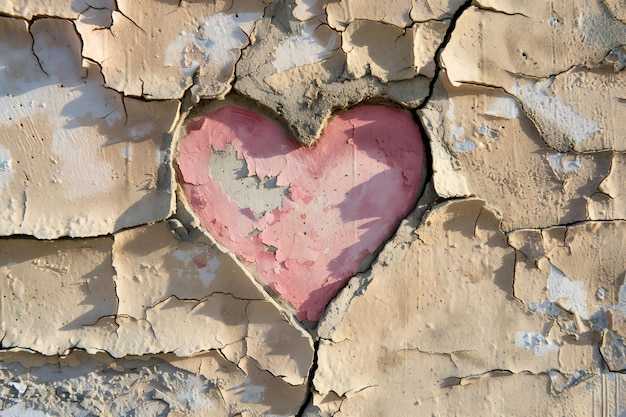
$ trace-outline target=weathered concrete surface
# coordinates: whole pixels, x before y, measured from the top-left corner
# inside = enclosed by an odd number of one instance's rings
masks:
[[[0,46],[3,70],[0,74],[0,235],[27,234],[41,238],[76,237],[102,235],[127,227],[163,219],[171,213],[173,204],[172,177],[166,164],[164,136],[172,127],[177,118],[179,103],[175,101],[146,102],[122,96],[105,87],[98,65],[81,58],[81,43],[71,23],[60,19],[39,19],[30,24],[23,20],[0,17]]]
[[[626,357],[625,175],[626,9],[622,0],[603,1],[415,0],[252,0],[218,1],[9,0],[0,3],[0,375],[0,416],[92,415],[359,416],[402,415],[517,416],[540,415],[623,416]],[[345,288],[330,301],[317,327],[297,322],[292,309],[258,282],[248,268],[265,258],[252,256],[244,263],[193,217],[173,174],[172,163],[182,149],[178,136],[189,119],[233,103],[282,123],[286,135],[314,149],[336,117],[358,103],[403,106],[422,122],[431,177],[415,210],[400,225],[375,259],[367,258],[361,272],[341,278]],[[271,211],[292,185],[247,175],[255,170],[231,147],[204,157],[204,169],[216,173],[235,205],[248,207],[251,219]],[[321,229],[324,217],[313,226],[290,225],[271,236],[273,242],[293,241],[301,232]],[[385,211],[405,198],[364,193]],[[262,124],[253,123],[249,133],[262,138]],[[208,195],[206,206],[221,206],[219,196]],[[336,234],[332,243],[339,247],[347,241]],[[312,196],[329,191],[321,184]]]
[[[518,288],[528,282],[543,288],[547,284],[519,276],[518,254],[510,247],[497,219],[480,200],[463,200],[434,206],[414,232],[415,240],[404,258],[385,268],[374,269],[375,276],[362,295],[354,298],[341,322],[336,324],[329,339],[322,339],[318,354],[318,366],[314,380],[315,395],[307,415],[381,415],[393,408],[396,415],[516,415],[559,414],[576,409],[576,415],[589,415],[606,406],[622,411],[626,405],[622,395],[603,400],[600,394],[607,389],[618,392],[624,381],[623,374],[603,374],[601,357],[591,328],[594,319],[585,313],[575,319],[587,328],[570,327],[572,308],[567,306],[577,298],[561,282],[550,294],[557,304],[547,304],[537,297],[536,305],[518,295]],[[620,232],[605,236],[600,233],[597,240],[613,238],[611,246],[622,252],[624,246]],[[599,268],[608,264],[601,256],[614,257],[610,252],[599,256],[595,252],[586,252]],[[624,270],[618,267],[612,274],[600,274],[613,284]],[[580,259],[579,263],[569,262],[570,268],[591,263],[578,257],[574,246],[571,259]],[[489,395],[484,401],[471,400],[477,395]],[[568,243],[575,244],[577,239],[568,234]]]
[[[380,15],[381,5],[371,2],[329,2],[325,8],[329,18],[322,17],[324,5],[308,6],[311,2],[293,3],[289,1],[278,1],[267,7],[264,19],[257,24],[251,45],[244,50],[236,69],[235,90],[273,110],[285,120],[287,127],[298,141],[309,146],[318,139],[334,109],[346,108],[370,99],[387,99],[408,107],[416,107],[428,96],[430,82],[434,75],[436,49],[442,44],[449,17],[460,7],[458,2],[449,2],[444,7],[446,11],[432,18],[416,11],[415,17],[409,16],[411,2],[403,1],[393,2],[394,8],[385,7],[385,15],[369,21],[368,16]],[[292,45],[292,53],[281,53],[287,44]]]
[[[86,57],[100,63],[108,86],[127,95],[158,99],[181,98],[189,88],[197,99],[205,97],[222,97],[229,91],[235,65],[241,50],[247,45],[256,20],[263,16],[264,2],[251,0],[237,1],[198,2],[118,0],[114,9],[91,8],[81,15],[76,24],[85,46],[83,52]]]
[[[537,127],[547,145],[562,153],[574,148],[578,152],[610,149],[623,152],[625,145],[620,114],[623,114],[626,79],[623,71],[616,72],[624,66],[623,47],[626,43],[626,31],[623,23],[613,18],[603,2],[585,1],[562,2],[556,5],[540,1],[518,3],[495,0],[480,3],[465,11],[457,23],[457,27],[442,55],[442,63],[453,85],[465,83],[499,87],[517,98],[524,111]],[[615,55],[612,62],[604,61],[611,55]]]
[[[181,242],[175,238],[165,222],[128,230],[109,237],[77,240],[39,241],[15,238],[0,241],[0,269],[2,276],[2,348],[25,349],[45,355],[67,355],[77,348],[92,354],[105,351],[112,358],[170,352],[179,357],[194,357],[205,352],[220,356],[230,369],[252,369],[263,380],[269,396],[283,392],[286,385],[296,397],[281,403],[295,412],[304,399],[308,373],[313,357],[313,348],[310,336],[295,323],[283,315],[277,306],[270,302],[232,258],[222,253],[204,236],[195,241]],[[241,390],[254,389],[255,383],[240,378]],[[41,410],[46,405],[42,403],[35,408]],[[59,410],[53,403],[50,410]]]
[[[46,358],[34,354],[24,353],[5,354],[0,363],[0,368],[3,411],[1,415],[9,417],[15,416],[38,417],[53,415],[87,416],[92,415],[141,416],[169,416],[292,415],[297,411],[304,392],[304,386],[293,386],[256,367],[253,361],[244,358],[239,365],[232,364],[216,351],[204,353],[191,358],[179,358],[172,355],[153,355],[115,359],[103,354],[90,355],[77,351],[63,358],[52,357]]]
[[[587,205],[600,205],[591,201],[592,196],[603,202],[599,190],[600,184],[608,176],[613,156],[619,158],[618,154],[608,151],[581,154],[576,152],[558,152],[548,145],[514,98],[498,89],[471,85],[451,86],[444,72],[440,84],[436,85],[432,99],[420,112],[430,137],[433,156],[433,180],[438,194],[445,197],[478,196],[503,219],[503,229],[508,230],[565,224],[588,219]],[[616,162],[615,178],[620,176],[619,166]],[[612,190],[616,197],[622,192]]]

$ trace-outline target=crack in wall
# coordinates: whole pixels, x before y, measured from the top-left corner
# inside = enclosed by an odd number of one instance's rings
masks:
[[[451,24],[447,31],[443,42],[440,44],[435,53],[435,66],[436,64],[435,76],[430,80],[426,97],[423,102],[414,109],[412,113],[415,118],[419,118],[417,111],[420,110],[430,103],[433,97],[434,90],[436,83],[440,81],[440,76],[443,70],[443,66],[441,60],[441,54],[448,44],[452,36],[452,33],[461,14],[469,7],[471,2],[466,2],[455,12],[451,22]],[[307,404],[312,403],[313,387],[313,381],[318,365],[318,358],[317,358],[320,339],[318,335],[314,348],[314,355],[313,364],[314,364],[309,373],[308,382],[308,395],[307,399],[301,408],[298,414],[299,415],[303,414]],[[352,291],[348,301],[352,301],[352,299],[363,293],[372,279],[372,271],[371,269],[365,274],[363,274],[356,278],[358,285],[354,286],[349,290]],[[257,20],[251,33],[248,43],[242,48],[239,56],[236,60],[233,68],[233,74],[236,74],[238,70],[237,68],[241,61],[245,51],[246,51],[251,47],[250,38],[256,36],[257,25],[260,25],[260,20]],[[189,234],[182,222],[176,223],[170,219],[171,225],[178,237],[185,241],[188,239]],[[183,95],[186,97],[191,94],[191,88],[197,84],[195,83],[200,83],[197,71],[193,75],[191,85],[185,91]],[[393,261],[387,262],[386,260],[388,255],[380,255],[377,263],[383,267],[393,263]],[[561,226],[577,226],[585,224],[589,222],[573,221],[575,222],[564,222],[557,225]],[[142,96],[146,101],[158,101],[148,97],[143,97],[145,93],[144,88],[144,80],[140,78],[141,84],[141,92],[138,96]],[[49,77],[50,75],[45,71],[39,56],[35,53],[34,48],[32,51],[39,64],[40,68],[45,75]],[[29,33],[34,41],[34,39],[30,30],[30,24],[45,17],[42,15],[35,15],[29,22]],[[453,201],[453,199],[447,199],[438,197],[435,202],[430,203],[429,208],[439,203],[443,203],[447,201]],[[397,238],[397,234],[405,232],[398,231],[395,238],[391,238],[387,241],[387,245],[394,245],[398,247]],[[598,153],[605,149],[613,149],[611,146],[597,150],[582,151],[578,154]],[[98,65],[100,72],[104,78],[102,67],[98,63],[98,61],[83,57],[84,59]],[[229,82],[231,89],[236,86],[238,80],[233,76]],[[124,107],[124,117],[127,121],[129,117],[125,105],[125,101],[122,97],[122,104]],[[23,219],[26,219],[26,191],[24,191],[24,214]],[[559,74],[564,75],[575,67],[568,68],[570,69],[549,76],[553,77]],[[416,239],[423,243],[420,236],[414,235],[411,240],[406,240],[409,243]],[[115,281],[115,294],[119,307],[119,296],[117,292],[117,281]],[[76,30],[81,42],[81,52],[84,46],[84,41],[77,30]],[[116,92],[126,98],[126,93],[122,90]],[[515,276],[518,270],[514,270],[513,287],[516,285]],[[138,27],[136,23],[122,13],[120,12],[124,17],[131,21],[134,25]],[[269,6],[268,4],[264,9],[265,18],[268,18],[266,12]],[[518,15],[523,13],[510,13],[502,12],[508,15]],[[515,255],[515,263],[517,266],[518,259],[516,250]],[[170,296],[180,301],[186,298],[180,298],[176,296]],[[509,234],[519,231],[519,229],[514,229],[509,232]],[[225,399],[220,389],[219,393],[222,399]],[[488,84],[479,83],[475,83],[475,85],[479,85],[483,86]],[[8,14],[1,13],[2,16],[8,16],[15,17]],[[72,347],[70,351],[79,350],[78,348]],[[568,228],[565,235],[564,242],[567,238]],[[473,84],[472,82],[465,82],[462,84]],[[476,233],[476,224],[474,227],[474,233]],[[613,219],[610,221],[613,223],[617,220]],[[516,73],[516,75],[524,75],[521,73]],[[531,78],[533,76],[524,76],[527,78]],[[612,199],[611,195],[604,193]],[[154,329],[150,326],[155,336]],[[463,380],[459,377],[459,383]],[[33,43],[30,48],[34,47],[34,42]],[[611,53],[607,53],[607,58]],[[411,10],[412,12],[413,5],[411,5]],[[542,133],[541,138],[545,137]],[[423,216],[420,215],[417,217],[421,218]],[[78,14],[84,14],[84,11]],[[187,100],[184,97],[182,101]],[[551,147],[547,141],[546,144]],[[106,318],[110,316],[102,316]],[[73,20],[76,22],[77,18]],[[554,148],[555,150],[561,148]],[[5,337],[3,334],[3,341]],[[537,124],[533,121],[537,127]],[[395,262],[398,262],[396,258]],[[347,310],[347,306],[344,308]],[[126,162],[128,165],[129,161]],[[180,7],[181,2],[179,2]],[[118,9],[116,4],[116,9]]]
[[[446,47],[449,43],[458,21],[463,12],[469,8],[472,4],[472,0],[467,0],[456,10],[450,20],[450,24],[447,30],[443,41],[434,53],[435,71],[435,75],[431,80],[429,84],[428,93],[423,103],[417,106],[414,111],[416,112],[426,106],[429,102],[433,94],[435,86],[439,78],[442,68],[441,56]]]

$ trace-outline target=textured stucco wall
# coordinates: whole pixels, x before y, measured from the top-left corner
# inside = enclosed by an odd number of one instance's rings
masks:
[[[94,415],[113,416],[433,416],[626,415],[626,5],[622,1],[394,0],[283,0],[176,1],[172,0],[3,0],[0,5],[0,416]]]

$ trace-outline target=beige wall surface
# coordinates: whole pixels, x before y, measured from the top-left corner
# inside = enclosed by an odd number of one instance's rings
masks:
[[[0,14],[0,416],[570,416],[626,416],[626,6],[623,1],[395,0],[380,2],[361,0],[2,0]]]

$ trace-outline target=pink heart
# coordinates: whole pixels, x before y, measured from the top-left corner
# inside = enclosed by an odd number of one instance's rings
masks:
[[[317,143],[311,148],[302,147],[287,136],[277,123],[246,109],[231,105],[191,121],[187,127],[188,135],[180,141],[177,163],[184,194],[205,229],[221,244],[236,254],[269,287],[296,308],[300,319],[317,320],[330,300],[360,268],[362,262],[388,238],[414,206],[424,183],[424,148],[419,130],[410,115],[401,110],[379,105],[365,105],[346,111],[333,119]]]

